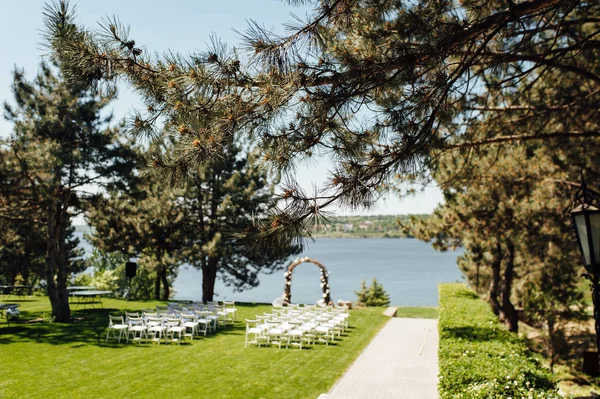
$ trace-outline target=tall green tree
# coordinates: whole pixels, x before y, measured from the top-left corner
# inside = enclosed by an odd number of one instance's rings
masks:
[[[208,129],[185,129],[182,140],[197,141],[195,148],[180,151],[176,165],[193,164],[208,157],[218,157],[220,143],[226,143],[235,135],[246,134],[258,139],[267,163],[284,170],[315,154],[324,152],[333,160],[328,189],[315,196],[296,192],[288,197],[297,204],[284,209],[278,217],[286,222],[271,231],[291,237],[302,233],[311,217],[335,203],[354,208],[369,206],[382,192],[399,187],[402,182],[428,178],[427,169],[438,167],[438,149],[445,151],[521,141],[562,141],[576,147],[583,137],[597,137],[600,74],[597,66],[600,4],[590,0],[527,0],[523,1],[483,0],[454,1],[343,0],[327,1],[309,0],[298,2],[312,8],[305,23],[298,23],[288,36],[279,37],[252,23],[245,34],[251,62],[243,64],[244,56],[218,45],[188,57],[170,54],[154,59],[144,52],[115,20],[106,21],[102,32],[91,32],[75,25],[73,14],[63,2],[47,9],[49,44],[62,61],[69,79],[93,85],[125,78],[143,94],[149,106],[147,113],[140,113],[133,123],[135,132],[151,132],[156,120],[173,121],[173,129],[177,129],[177,119],[187,114],[214,121]],[[483,137],[465,128],[478,122],[494,120],[536,127],[531,132],[493,132]],[[537,81],[551,75],[558,85],[535,92],[530,89]],[[276,233],[262,237],[277,242]],[[585,119],[590,125],[572,123]]]
[[[262,252],[256,251],[239,236],[261,227],[267,230],[267,224],[282,223],[268,218],[277,204],[273,199],[273,192],[278,181],[277,176],[271,176],[256,163],[256,151],[244,149],[234,143],[230,143],[224,147],[220,158],[201,166],[192,172],[186,187],[186,192],[183,198],[186,212],[189,216],[190,228],[193,238],[189,253],[189,262],[201,269],[203,278],[202,285],[203,301],[212,301],[215,293],[214,288],[218,274],[223,279],[226,285],[232,285],[238,291],[257,286],[259,273],[269,273],[282,268],[289,256],[300,252],[301,246],[282,242],[276,251]]]
[[[45,279],[44,256],[45,231],[42,214],[39,209],[37,199],[33,197],[30,182],[27,175],[22,170],[19,160],[12,151],[9,143],[1,140],[0,145],[0,280],[6,285],[24,284],[33,286],[41,279]]]
[[[190,243],[188,224],[180,202],[181,193],[147,179],[136,186],[136,196],[121,192],[112,192],[98,204],[90,214],[89,223],[95,231],[91,239],[94,246],[103,252],[111,253],[119,253],[138,260],[138,267],[145,269],[154,279],[153,297],[158,300],[170,300],[172,281],[177,276],[177,267],[184,261],[182,252]]]
[[[111,252],[119,252],[139,257],[141,262],[155,273],[155,298],[166,300],[170,297],[170,283],[176,275],[178,266],[185,262],[202,270],[202,301],[214,300],[214,288],[218,277],[239,291],[259,285],[258,274],[272,272],[281,268],[288,257],[299,252],[301,246],[284,243],[275,251],[258,255],[243,238],[246,232],[272,223],[268,217],[277,204],[272,195],[279,178],[258,165],[256,151],[247,146],[230,143],[222,148],[220,158],[181,172],[181,178],[172,182],[172,187],[155,177],[171,162],[172,141],[153,143],[146,157],[150,164],[159,164],[152,173],[146,174],[141,185],[136,186],[139,196],[129,196],[119,192],[110,193],[90,215],[89,222],[95,231],[93,242],[100,250]]]
[[[45,278],[53,315],[57,321],[68,322],[71,318],[66,284],[69,274],[80,270],[82,265],[70,260],[77,242],[71,240],[71,218],[85,209],[99,195],[98,190],[90,191],[90,187],[126,186],[123,178],[132,171],[132,155],[126,144],[117,140],[117,129],[110,127],[111,116],[101,111],[114,97],[114,93],[93,93],[85,88],[67,83],[46,64],[42,63],[37,77],[31,82],[26,80],[23,71],[15,70],[13,79],[14,104],[5,103],[5,117],[15,126],[8,142],[11,150],[19,162],[24,182],[28,183],[29,200],[42,212],[45,235]]]
[[[468,161],[462,157],[446,157],[444,169],[439,169],[437,178],[451,180],[444,189],[445,203],[437,208],[431,218],[416,221],[411,230],[416,237],[430,241],[439,249],[462,246],[466,252],[459,258],[459,266],[472,286],[480,293],[486,296],[493,310],[508,326],[511,331],[517,331],[518,323],[515,302],[534,318],[543,319],[554,325],[550,316],[561,313],[582,300],[577,288],[579,267],[577,249],[573,239],[572,228],[566,214],[571,189],[560,177],[564,174],[548,154],[546,147],[533,148],[529,145],[519,145],[497,151],[481,151],[474,156],[473,165],[463,178],[456,178],[456,168],[461,169]],[[560,281],[549,276],[563,276]]]

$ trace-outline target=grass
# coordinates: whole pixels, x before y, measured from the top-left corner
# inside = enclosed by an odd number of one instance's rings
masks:
[[[80,309],[73,312],[76,322],[68,324],[26,321],[43,319],[51,312],[47,297],[32,297],[20,301],[10,299],[15,303],[20,303],[21,319],[8,327],[3,318],[0,323],[0,398],[118,398],[173,397],[182,398],[315,398],[328,391],[388,319],[377,308],[352,310],[349,330],[332,345],[319,344],[303,350],[270,348],[244,347],[245,324],[241,322],[221,330],[217,334],[196,339],[189,344],[150,345],[118,344],[114,341],[104,342],[109,314],[122,314],[125,310],[132,311],[154,308],[159,302],[128,302],[112,299],[104,299],[104,309]],[[267,304],[238,304],[239,319],[251,318],[271,309]]]
[[[435,307],[398,307],[396,317],[409,318],[415,318],[438,319],[438,309]]]
[[[500,324],[488,305],[463,284],[441,284],[440,289],[439,308],[440,314],[438,326],[440,337],[438,357],[440,373],[439,393],[441,399],[452,398],[543,398],[547,399],[559,397],[552,377],[549,371],[541,367],[540,359],[536,358],[527,348],[524,341]]]

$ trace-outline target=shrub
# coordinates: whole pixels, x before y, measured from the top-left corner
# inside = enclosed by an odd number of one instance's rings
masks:
[[[376,278],[374,278],[370,287],[367,288],[365,279],[362,280],[361,287],[361,291],[355,291],[358,298],[358,303],[362,304],[366,306],[385,306],[389,305],[390,301],[389,296],[383,288],[382,284],[377,282]]]
[[[87,274],[82,274],[77,276],[75,281],[77,285],[90,285],[102,290],[108,290],[113,292],[116,298],[128,298],[134,300],[140,300],[152,298],[154,286],[155,274],[139,263],[136,275],[130,282],[126,276],[125,265],[129,258],[125,255],[117,253],[107,253],[94,249],[93,253],[87,261],[93,272],[91,276]]]
[[[486,398],[542,398],[546,399],[560,398],[550,372],[542,367],[539,361],[526,347],[525,343],[499,323],[487,304],[463,284],[440,284],[439,313],[439,391],[441,399],[454,398],[482,399]]]
[[[71,285],[76,286],[92,286],[92,277],[91,275],[84,272],[85,273],[81,273],[74,276],[71,282]]]

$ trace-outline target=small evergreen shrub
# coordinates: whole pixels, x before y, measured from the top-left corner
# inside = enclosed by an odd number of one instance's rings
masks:
[[[377,282],[376,278],[374,278],[370,287],[367,287],[365,279],[362,280],[361,287],[361,291],[355,291],[358,299],[358,303],[367,306],[385,306],[389,305],[390,301],[389,295],[384,291],[382,284]]]
[[[439,352],[438,356],[440,373],[438,390],[441,399],[458,398],[480,399],[497,398],[514,398],[549,399],[560,398],[551,373],[542,367],[538,360],[526,347],[524,342],[501,325],[487,304],[463,284],[441,284],[439,290]]]

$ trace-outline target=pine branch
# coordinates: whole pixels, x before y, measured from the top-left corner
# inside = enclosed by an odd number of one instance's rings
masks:
[[[513,142],[518,142],[535,141],[557,139],[584,139],[590,137],[600,137],[600,131],[572,131],[568,132],[555,132],[530,135],[517,135],[499,136],[487,139],[470,141],[465,143],[449,144],[445,145],[442,151],[450,151],[455,149],[472,148],[489,146],[489,145]]]

